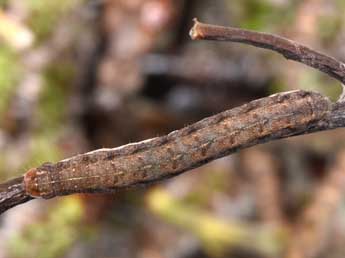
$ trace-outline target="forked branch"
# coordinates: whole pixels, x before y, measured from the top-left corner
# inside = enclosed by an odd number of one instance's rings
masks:
[[[122,189],[141,185],[145,185],[171,177],[247,147],[283,138],[341,127],[345,127],[345,104],[340,101],[333,103],[327,98],[317,93],[301,91],[284,92],[247,103],[241,106],[204,119],[196,123],[167,135],[112,149],[102,149],[72,157],[54,164],[46,163],[39,167],[31,169],[22,177],[0,185],[0,213],[14,206],[34,198],[42,197],[46,199],[75,193],[113,192]],[[230,36],[230,30],[235,30],[237,38],[241,38],[241,42],[249,42],[245,35],[252,35],[253,32],[201,24],[196,22],[191,34],[195,38],[207,37],[217,39],[225,39],[216,35],[217,31]],[[315,54],[316,58],[312,61],[302,55],[309,54],[313,50],[294,52],[297,60],[301,60],[310,65],[323,71],[327,68],[327,74],[341,77],[340,72],[345,73],[341,69],[336,71],[332,70],[333,65],[342,63],[321,54]],[[268,46],[272,45],[272,49],[282,53],[282,46],[294,45],[299,47],[297,43],[271,35],[261,34],[265,44],[260,43],[256,38],[260,38],[261,33],[254,33],[250,42],[256,46]],[[331,59],[332,65],[328,65]]]

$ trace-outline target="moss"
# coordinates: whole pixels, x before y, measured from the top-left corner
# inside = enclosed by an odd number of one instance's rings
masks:
[[[56,138],[57,138],[55,134],[40,134],[33,137],[33,141],[32,144],[33,148],[29,155],[27,160],[19,170],[22,174],[23,171],[27,171],[29,168],[36,167],[47,161],[54,162],[55,162],[61,159],[63,155],[62,154],[59,149],[56,143],[57,142]]]
[[[8,170],[7,172],[5,159],[2,154],[1,156],[0,154],[0,180],[3,181],[6,179],[7,179],[8,175]]]
[[[341,90],[340,84],[335,80],[330,78],[326,75],[315,70],[311,69],[307,69],[299,76],[300,80],[299,84],[301,89],[318,92],[328,97],[332,100],[337,100],[337,99],[341,93],[342,88]],[[324,86],[327,85],[327,87]]]
[[[53,208],[45,221],[39,221],[30,225],[22,232],[18,235],[12,238],[9,242],[9,250],[11,254],[11,257],[19,258],[23,257],[28,258],[35,257],[48,258],[61,257],[72,245],[78,238],[79,234],[79,223],[82,217],[83,211],[80,199],[72,196],[65,198],[61,201]]]
[[[342,14],[344,12],[345,8],[345,1],[341,0],[336,0],[335,2],[337,6],[338,12],[339,10]]]
[[[72,79],[73,79],[74,71],[72,64],[66,61],[64,62],[60,62],[53,64],[47,68],[44,74],[45,82],[41,96],[39,106],[39,112],[38,117],[42,126],[43,131],[50,132],[62,127],[63,125],[64,116],[67,111],[67,98]]]
[[[242,26],[247,28],[254,29],[259,29],[265,27],[265,25],[273,18],[269,16],[275,12],[273,7],[263,1],[247,0],[246,9],[246,18],[242,24]]]
[[[31,0],[26,0],[27,4],[32,12],[28,21],[28,24],[35,34],[38,40],[39,41],[43,39],[47,38],[53,29],[60,20],[62,15],[70,10],[74,7],[83,0],[67,0],[53,1]]]
[[[288,86],[285,84],[283,80],[275,79],[277,80],[272,81],[268,86],[268,95],[274,94],[278,92],[283,92],[288,90]]]
[[[0,0],[0,8],[4,8],[7,7],[9,0]]]
[[[296,2],[292,1],[286,6],[281,7],[273,4],[268,1],[256,0],[238,0],[236,1],[228,1],[229,7],[232,8],[231,6],[235,4],[238,6],[235,10],[239,10],[239,14],[236,14],[237,18],[240,22],[239,26],[243,28],[251,29],[256,30],[274,30],[277,25],[280,26],[287,24],[292,21],[294,17],[295,3]]]
[[[231,180],[228,176],[228,171],[217,170],[217,169],[210,167],[208,173],[205,173],[203,180],[202,178],[203,183],[198,186],[194,188],[194,190],[187,194],[183,199],[184,202],[194,207],[207,207],[209,204],[209,196],[216,192],[221,192],[226,190],[229,186]]]
[[[249,248],[257,250],[266,254],[275,256],[280,252],[285,240],[286,233],[283,229],[279,230],[271,228],[260,228],[250,225],[238,222],[225,221],[217,218],[197,208],[190,206],[184,202],[175,199],[167,192],[158,188],[150,192],[147,196],[148,205],[150,210],[169,223],[176,225],[195,234],[202,242],[205,249],[213,256],[223,256],[231,247],[238,246],[245,246]]]
[[[9,100],[11,95],[14,91],[20,77],[20,71],[18,62],[16,54],[10,49],[2,46],[0,49],[0,72],[1,70],[0,77],[0,117],[2,117],[3,113],[8,105]]]
[[[65,116],[67,112],[67,98],[69,95],[70,84],[74,74],[74,70],[71,65],[66,61],[63,63],[55,63],[46,68],[44,75],[44,81],[43,90],[40,97],[37,115],[40,126],[34,134],[32,144],[33,148],[27,162],[22,166],[22,170],[25,170],[31,167],[39,165],[44,162],[49,161],[56,161],[63,157],[57,145],[58,133],[64,125]]]
[[[322,74],[318,74],[318,82],[319,82],[317,86],[318,86],[317,91],[320,92],[326,96],[327,96],[333,101],[337,101],[342,92],[342,87],[341,85],[337,80],[333,79],[330,78],[325,75]]]
[[[317,29],[318,27],[318,34],[323,42],[327,44],[328,43],[333,42],[336,38],[338,33],[341,29],[342,25],[342,18],[339,16],[320,16],[318,20],[318,24]]]
[[[70,84],[74,74],[74,70],[71,65],[71,64],[66,61],[64,62],[55,63],[46,68],[44,75],[44,83],[37,110],[36,117],[40,125],[33,134],[31,145],[32,149],[28,158],[19,171],[25,171],[30,168],[37,166],[47,161],[51,161],[52,162],[57,161],[62,158],[62,154],[57,143],[59,135],[59,131],[65,126],[65,116],[67,112],[67,98],[69,95]]]

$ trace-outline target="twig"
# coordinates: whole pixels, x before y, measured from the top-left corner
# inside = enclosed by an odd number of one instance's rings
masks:
[[[34,198],[30,196],[26,193],[24,185],[23,177],[20,177],[13,179],[6,182],[2,184],[0,184],[0,214],[9,209],[15,206],[33,199]]]
[[[345,103],[341,102],[332,103],[325,97],[317,93],[302,91],[285,92],[257,100],[205,119],[168,135],[112,149],[102,149],[73,157],[56,163],[46,163],[41,166],[30,170],[21,178],[16,179],[0,186],[0,213],[11,207],[37,197],[48,198],[76,193],[113,192],[120,189],[141,185],[147,185],[152,182],[175,176],[181,173],[244,148],[274,140],[303,134],[332,129],[345,126]],[[199,22],[195,24],[192,35],[196,36],[199,28],[203,28]],[[213,27],[209,32],[221,30],[222,31],[227,28]],[[272,49],[280,49],[281,42],[277,40],[278,47]],[[341,64],[337,60],[330,59],[335,63]]]
[[[189,34],[193,40],[209,40],[226,41],[237,42],[251,45],[256,47],[268,49],[272,50],[281,54],[286,58],[299,62],[323,72],[345,84],[345,64],[332,57],[326,55],[294,41],[276,35],[229,27],[224,27],[201,23],[197,19],[193,19],[195,23]]]
[[[277,139],[339,127],[345,125],[344,110],[345,106],[337,103],[333,104],[326,98],[319,94],[305,91],[295,91],[286,93],[282,93],[263,98],[205,119],[168,135],[112,149],[102,149],[73,157],[54,164],[46,163],[39,167],[29,170],[24,176],[24,180],[18,179],[15,184],[20,196],[13,194],[13,198],[4,198],[8,196],[6,189],[11,189],[12,182],[7,183],[0,195],[0,210],[4,211],[15,204],[19,204],[30,199],[28,196],[48,198],[75,193],[111,192],[121,189],[150,183],[174,176],[213,160],[247,147]]]

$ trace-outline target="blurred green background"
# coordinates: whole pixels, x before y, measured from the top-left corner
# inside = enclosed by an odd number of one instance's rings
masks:
[[[0,0],[0,180],[5,181],[47,161],[54,162],[73,155],[104,147],[114,147],[164,134],[211,115],[273,93],[298,89],[318,91],[335,101],[341,92],[339,83],[315,70],[286,60],[276,53],[237,44],[218,42],[192,42],[187,35],[194,17],[204,22],[250,29],[279,34],[324,52],[341,60],[345,60],[345,2],[341,0],[201,0],[66,0],[54,1],[32,0]],[[337,130],[284,140],[250,148],[154,186],[110,195],[75,195],[46,201],[36,200],[12,209],[0,216],[0,258],[117,257],[159,258],[246,257],[327,257],[345,257],[345,203],[343,199],[345,175],[344,131]]]

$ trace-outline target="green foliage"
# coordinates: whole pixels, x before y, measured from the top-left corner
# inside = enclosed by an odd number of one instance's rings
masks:
[[[257,0],[239,0],[231,1],[227,1],[230,10],[234,8],[235,4],[237,13],[235,14],[240,22],[239,27],[256,30],[260,30],[264,29],[267,30],[274,29],[277,25],[281,26],[282,25],[287,24],[293,20],[294,16],[295,5],[295,1],[291,1],[288,5],[284,6],[278,6],[273,4],[269,1]]]
[[[209,196],[215,193],[225,191],[231,187],[231,178],[227,175],[229,175],[229,171],[225,171],[211,166],[208,169],[208,173],[205,173],[204,178],[201,179],[204,183],[194,187],[193,191],[189,192],[183,199],[183,201],[194,207],[207,207],[209,204]]]
[[[4,181],[6,178],[7,180],[6,175],[7,177],[6,161],[4,156],[2,155],[0,155],[0,180]]]
[[[16,86],[20,76],[20,71],[18,62],[16,54],[9,48],[2,46],[0,49],[0,94],[0,116],[2,117],[4,111],[8,104],[9,98],[11,94],[14,90]]]
[[[341,0],[336,0],[334,4],[335,6],[334,5],[335,10],[333,12],[329,12],[319,17],[318,22],[318,33],[323,43],[333,43],[339,35],[338,33],[341,33],[341,31],[345,23],[344,15],[343,15],[345,11],[345,1]]]
[[[19,171],[26,171],[27,169],[41,165],[43,162],[50,161],[52,162],[57,161],[62,158],[61,152],[59,150],[56,143],[56,136],[52,133],[47,133],[45,134],[39,134],[34,136],[33,138],[33,142],[32,144],[33,148],[29,155],[27,160]]]
[[[45,85],[44,85],[40,100],[39,112],[38,117],[42,126],[42,130],[46,132],[51,132],[63,126],[63,121],[65,113],[66,114],[68,90],[74,75],[74,70],[72,65],[66,61],[62,62],[58,62],[49,66],[45,72]]]
[[[341,29],[343,21],[341,16],[321,16],[318,20],[318,24],[317,29],[318,27],[318,33],[322,41],[327,43],[332,41],[336,38],[337,34]]]
[[[340,83],[336,80],[330,78],[323,74],[319,73],[318,75],[317,73],[317,82],[318,82],[317,86],[316,91],[320,92],[326,96],[327,96],[333,101],[337,101],[342,92],[342,87]]]
[[[8,0],[0,0],[0,8],[3,8],[7,6],[8,2]]]
[[[39,102],[38,110],[35,116],[40,125],[35,132],[32,139],[32,149],[26,162],[21,167],[20,171],[25,171],[29,168],[37,166],[46,161],[56,161],[62,158],[61,153],[57,144],[59,134],[58,133],[64,125],[65,114],[67,113],[67,97],[69,94],[70,85],[74,74],[74,70],[71,64],[66,61],[62,62],[58,62],[50,65],[44,72],[44,83]]]
[[[179,200],[174,199],[169,193],[158,188],[150,192],[147,199],[150,210],[167,222],[178,226],[195,234],[203,243],[204,248],[212,255],[222,257],[231,247],[238,246],[245,246],[251,249],[259,250],[266,254],[274,256],[281,251],[283,244],[286,239],[286,232],[282,229],[278,230],[273,228],[257,227],[247,224],[241,223],[237,221],[225,221],[215,217],[210,214]]]
[[[271,95],[269,94],[274,94],[278,92],[283,92],[288,90],[288,86],[284,83],[284,81],[277,79],[273,81],[269,84],[268,89],[268,94]]]
[[[54,207],[50,211],[48,218],[44,221],[38,221],[35,223],[31,224],[22,232],[18,235],[12,238],[9,244],[9,250],[13,258],[33,258],[37,257],[44,258],[50,258],[61,257],[78,238],[79,232],[79,223],[82,217],[83,211],[81,204],[80,199],[73,197],[67,197],[60,202]]]
[[[66,0],[54,1],[32,0],[27,0],[27,3],[32,13],[29,20],[29,25],[34,32],[38,40],[41,40],[47,37],[58,22],[63,14],[67,12],[77,5],[82,0]]]
[[[345,1],[341,0],[335,0],[337,6],[339,11],[342,12],[344,12],[345,8]]]
[[[44,81],[43,90],[40,97],[38,112],[36,115],[40,125],[41,125],[35,133],[32,144],[33,148],[30,156],[23,166],[23,170],[40,164],[48,160],[51,161],[56,161],[62,158],[57,144],[58,132],[64,125],[64,119],[67,112],[67,99],[69,87],[74,74],[74,71],[71,65],[66,62],[60,62],[50,65],[46,70],[44,74]]]
[[[299,85],[301,89],[318,92],[324,95],[329,97],[331,100],[336,101],[340,95],[342,90],[339,83],[333,79],[330,78],[323,74],[318,71],[310,69],[305,69],[305,70],[302,75],[301,73]]]

